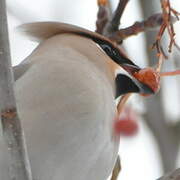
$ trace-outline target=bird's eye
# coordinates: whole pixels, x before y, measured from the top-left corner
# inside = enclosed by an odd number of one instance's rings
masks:
[[[101,47],[108,55],[112,56],[112,55],[116,56],[117,55],[116,50],[112,48],[112,47],[107,44],[102,44]]]
[[[104,44],[100,46],[102,47],[102,49],[107,52],[111,52],[111,47],[108,45]]]
[[[114,56],[117,56],[117,54],[116,50],[112,49],[112,52]]]

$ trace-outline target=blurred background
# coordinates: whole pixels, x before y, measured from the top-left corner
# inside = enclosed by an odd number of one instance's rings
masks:
[[[119,152],[121,159],[122,170],[119,177],[120,180],[130,180],[134,179],[143,180],[154,180],[161,176],[166,172],[180,166],[180,150],[179,146],[180,142],[180,77],[165,77],[162,79],[160,92],[156,96],[145,98],[134,94],[129,102],[129,106],[136,114],[134,118],[138,126],[137,134],[129,135],[121,135],[120,146]],[[38,21],[58,21],[72,24],[80,26],[90,30],[94,31],[96,27],[97,11],[98,11],[97,0],[78,0],[74,1],[70,0],[16,0],[7,0],[8,21],[10,37],[11,53],[13,65],[16,65],[31,53],[37,44],[30,41],[16,32],[15,28],[19,25],[24,23]],[[123,45],[129,57],[137,64],[142,67],[149,66],[154,66],[157,62],[157,58],[155,52],[150,49],[154,40],[158,29],[131,37],[126,40],[124,40]],[[157,12],[161,12],[160,1],[154,0],[135,0],[129,2],[122,18],[121,28],[131,25],[136,21],[142,20]],[[169,55],[169,60],[166,61],[163,67],[163,71],[171,71],[180,68],[180,53],[174,47],[173,53]],[[178,44],[180,44],[180,24],[178,21],[175,25],[175,29],[177,33],[176,38]],[[170,0],[174,8],[178,11],[180,11],[180,4],[178,0]],[[112,10],[115,9],[119,0],[110,0]],[[166,36],[163,40],[163,44],[166,48],[169,40]]]

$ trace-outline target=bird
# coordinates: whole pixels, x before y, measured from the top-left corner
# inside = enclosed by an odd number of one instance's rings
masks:
[[[13,68],[15,82],[14,87],[18,113],[20,117],[25,134],[27,148],[33,176],[33,180],[106,180],[111,173],[115,164],[118,155],[119,145],[119,136],[114,133],[113,127],[117,114],[116,99],[125,94],[131,92],[153,94],[152,89],[132,76],[132,73],[141,69],[141,68],[131,61],[119,47],[104,36],[77,26],[69,24],[57,22],[36,22],[20,26],[19,31],[29,36],[29,38],[40,43],[31,54],[18,65]],[[7,180],[8,176],[7,153],[2,138],[0,138],[0,179]]]

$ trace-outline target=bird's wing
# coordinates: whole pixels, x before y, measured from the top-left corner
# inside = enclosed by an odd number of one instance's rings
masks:
[[[19,79],[24,73],[25,75],[25,72],[29,69],[30,65],[31,64],[26,63],[22,63],[13,67],[14,79],[15,81]]]

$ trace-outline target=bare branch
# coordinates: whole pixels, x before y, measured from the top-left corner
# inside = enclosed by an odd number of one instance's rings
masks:
[[[132,94],[133,93],[128,93],[124,95],[123,95],[120,100],[117,106],[118,115],[119,117],[127,101],[130,97]]]
[[[175,42],[175,38],[174,40],[175,34],[174,29],[171,19],[172,13],[177,19],[178,21],[179,19],[179,17],[178,17],[180,14],[175,10],[171,8],[171,4],[170,4],[169,0],[161,0],[161,4],[163,15],[164,24],[166,25],[166,28],[168,32],[170,39],[169,48],[169,52],[171,52],[172,48],[172,46]]]
[[[166,72],[162,72],[161,71],[160,76],[175,76],[180,75],[180,70],[174,70],[176,71]]]
[[[166,30],[167,30],[170,40],[169,44],[169,48],[168,51],[171,52],[172,50],[173,45],[175,45],[175,47],[179,47],[178,46],[175,41],[175,34],[174,30],[173,21],[172,19],[173,15],[175,16],[178,21],[180,13],[175,10],[172,7],[171,9],[171,5],[169,1],[170,0],[161,0],[161,7],[162,11],[163,23],[162,23],[159,31],[157,35],[156,40],[153,46],[154,49],[154,46],[157,50],[158,55],[161,54],[166,58],[167,57],[164,52],[161,44],[161,40],[163,35],[165,31]]]
[[[122,15],[125,9],[127,4],[129,1],[130,0],[119,0],[118,6],[117,7],[113,15],[111,20],[109,21],[105,30],[107,32],[104,32],[105,34],[110,33],[110,34],[118,30],[120,23]]]
[[[131,35],[136,35],[142,32],[153,30],[161,26],[163,22],[163,15],[160,13],[158,13],[151,16],[147,19],[141,22],[135,22],[133,25],[123,29],[121,29],[117,31],[110,36],[110,39],[117,42],[117,43],[121,43],[122,41],[123,40],[127,38],[133,36]],[[175,18],[171,17],[174,24],[176,22]]]
[[[121,170],[121,166],[120,159],[119,155],[118,155],[114,168],[112,174],[111,180],[117,180],[119,173]]]
[[[5,0],[0,0],[0,79],[0,100],[1,98],[0,105],[0,116],[2,124],[3,130],[3,134],[4,140],[7,146],[7,150],[10,156],[9,169],[9,176],[11,180],[32,180],[31,172],[26,150],[25,143],[23,135],[23,131],[17,113],[16,104],[13,89],[13,78],[11,64],[9,48],[8,34],[7,27],[7,20],[6,11]]]
[[[105,26],[106,26],[107,23],[110,19],[111,15],[110,10],[111,12],[108,0],[98,0],[98,4],[99,8],[97,16],[96,27],[96,32],[100,34],[102,34]]]

